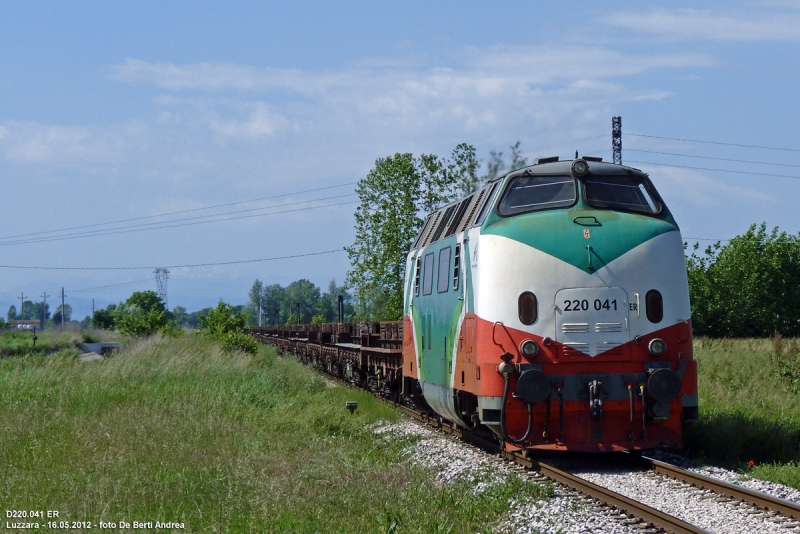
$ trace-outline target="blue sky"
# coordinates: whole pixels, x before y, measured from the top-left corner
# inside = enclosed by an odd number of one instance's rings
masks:
[[[797,234],[796,202],[800,192],[799,70],[800,2],[617,3],[600,7],[594,2],[504,2],[500,7],[483,2],[366,2],[218,3],[196,2],[10,2],[0,5],[0,166],[4,186],[0,201],[5,216],[0,238],[0,266],[143,267],[139,269],[78,271],[0,268],[0,313],[22,293],[35,300],[64,288],[78,318],[90,312],[93,297],[99,306],[125,299],[133,290],[156,289],[151,267],[229,262],[327,251],[351,244],[354,236],[352,186],[319,189],[354,182],[368,173],[376,158],[399,152],[448,154],[458,142],[472,143],[485,162],[490,150],[505,150],[518,139],[527,158],[580,153],[610,158],[610,117],[623,117],[623,162],[648,171],[688,238],[727,239],[762,221]],[[349,265],[345,253],[273,261],[170,269],[169,305],[197,309],[223,300],[242,304],[254,279],[283,284],[305,277],[324,287],[332,277],[341,283]],[[183,226],[55,240],[56,230],[188,210],[192,212],[68,231],[87,231],[224,213],[235,220]],[[643,135],[790,149],[781,151],[660,139]],[[704,170],[699,167],[791,176],[796,178]],[[208,210],[204,207],[266,199]],[[263,215],[267,206],[282,214]]]

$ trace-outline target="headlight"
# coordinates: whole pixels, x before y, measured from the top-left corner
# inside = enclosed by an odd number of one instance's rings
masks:
[[[571,166],[571,170],[574,175],[578,176],[582,176],[586,174],[589,170],[588,165],[583,159],[576,159]]]
[[[663,355],[666,351],[667,347],[666,343],[662,340],[658,338],[655,338],[650,341],[648,345],[648,349],[651,354],[655,356],[659,356]]]
[[[538,354],[539,348],[538,344],[532,340],[524,340],[521,345],[521,351],[524,356],[528,358],[532,358]]]

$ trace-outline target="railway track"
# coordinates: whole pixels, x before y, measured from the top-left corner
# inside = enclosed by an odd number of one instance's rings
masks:
[[[665,532],[673,534],[701,534],[709,531],[636,500],[594,483],[531,454],[526,451],[508,451],[496,442],[486,439],[452,423],[397,403],[376,393],[376,397],[393,405],[408,416],[462,441],[541,475],[554,482],[627,515],[637,518],[642,527],[651,529],[642,532]],[[762,511],[784,516],[800,522],[800,504],[690,471],[668,463],[644,456],[628,455],[624,461],[630,469],[648,471],[679,481],[692,487],[710,491],[736,502],[744,503]],[[348,387],[357,388],[354,384],[326,372],[326,376]]]

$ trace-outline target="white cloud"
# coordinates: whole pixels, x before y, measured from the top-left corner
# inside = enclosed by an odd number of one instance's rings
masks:
[[[224,172],[246,176],[241,167],[257,168],[270,153],[270,165],[283,171],[300,161],[310,168],[328,164],[342,172],[353,172],[352,163],[390,150],[433,151],[466,140],[481,146],[519,136],[508,132],[527,132],[552,144],[552,138],[586,136],[579,122],[609,111],[621,102],[664,99],[670,94],[658,89],[629,90],[625,78],[651,71],[712,66],[711,57],[696,53],[658,54],[627,54],[604,47],[546,45],[542,46],[502,46],[463,49],[452,66],[432,68],[411,66],[408,62],[371,61],[337,70],[304,71],[296,69],[274,69],[222,63],[176,64],[129,59],[112,68],[112,78],[121,82],[151,85],[163,91],[152,98],[156,109],[150,117],[115,126],[77,126],[8,121],[0,124],[0,153],[11,163],[63,166],[136,167],[140,178],[191,183],[196,173]],[[247,156],[230,161],[235,146]],[[301,154],[313,145],[314,161]],[[264,155],[248,153],[254,143]]]
[[[644,33],[654,34],[677,40],[699,40],[756,42],[761,41],[794,42],[800,41],[800,13],[783,11],[759,12],[738,11],[734,14],[691,9],[655,9],[647,13],[615,13],[603,18],[607,24]]]

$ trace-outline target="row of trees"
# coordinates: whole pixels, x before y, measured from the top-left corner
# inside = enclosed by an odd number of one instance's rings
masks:
[[[15,305],[11,305],[8,310],[6,318],[8,322],[15,320],[40,320],[42,324],[46,324],[57,325],[61,324],[62,318],[68,323],[71,319],[72,309],[69,304],[65,304],[62,311],[62,305],[57,306],[55,313],[51,316],[49,304],[43,301],[39,302],[34,302],[26,299],[22,304],[19,313]]]
[[[326,292],[322,293],[320,288],[306,279],[300,279],[283,288],[280,284],[265,285],[257,278],[249,291],[249,303],[242,311],[250,325],[338,322],[338,297],[343,296],[345,321],[353,320],[354,312],[351,294],[343,287],[337,285],[335,280],[330,281]]]
[[[775,228],[769,233],[764,223],[759,226],[753,225],[743,234],[732,239],[726,244],[717,243],[707,248],[704,255],[699,254],[697,245],[687,261],[694,334],[716,337],[768,337],[776,333],[793,337],[800,336],[800,235],[790,235]]]

